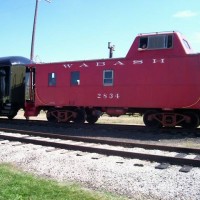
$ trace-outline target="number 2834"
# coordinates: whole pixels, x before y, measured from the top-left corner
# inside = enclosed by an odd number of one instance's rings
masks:
[[[119,99],[120,97],[119,93],[98,93],[97,96],[98,99]]]

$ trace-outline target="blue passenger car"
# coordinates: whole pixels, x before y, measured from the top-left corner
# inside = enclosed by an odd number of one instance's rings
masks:
[[[25,77],[26,71],[25,64],[30,64],[31,62],[30,60],[24,57],[16,56],[10,56],[8,57],[0,57],[0,116],[5,116],[11,119],[15,117],[19,109],[24,108],[25,86]]]

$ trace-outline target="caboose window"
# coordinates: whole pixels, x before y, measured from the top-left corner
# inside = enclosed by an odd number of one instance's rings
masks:
[[[139,48],[143,48],[141,49],[147,48],[148,42],[148,37],[141,37],[140,40],[140,44]]]
[[[173,44],[173,39],[172,35],[152,35],[154,36],[141,37],[140,40],[139,48],[146,49],[163,49],[172,48]]]
[[[173,46],[173,39],[172,35],[168,35],[166,41],[166,47],[168,48],[172,48]]]
[[[71,73],[71,85],[76,86],[76,85],[80,85],[80,72],[76,71],[72,72]]]
[[[192,49],[191,48],[189,44],[186,40],[183,39],[184,46],[188,49]]]
[[[160,35],[156,36],[149,36],[149,39],[148,48],[152,49],[156,49],[165,48],[165,37],[162,36],[164,35]]]
[[[56,86],[56,74],[54,73],[49,73],[48,76],[48,85],[51,86]]]
[[[113,84],[113,70],[104,70],[103,73],[103,85],[106,86],[112,86]]]

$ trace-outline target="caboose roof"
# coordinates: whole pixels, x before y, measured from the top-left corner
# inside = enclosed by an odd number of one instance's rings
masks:
[[[170,34],[175,33],[180,34],[180,32],[176,31],[163,31],[159,32],[155,32],[145,33],[140,33],[137,35],[155,35],[160,34],[158,35],[165,34]]]

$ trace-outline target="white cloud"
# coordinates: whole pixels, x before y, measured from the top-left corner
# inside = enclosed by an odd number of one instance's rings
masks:
[[[196,12],[194,12],[190,10],[183,10],[185,11],[180,11],[174,14],[173,17],[180,18],[185,18],[197,16],[199,14]]]

